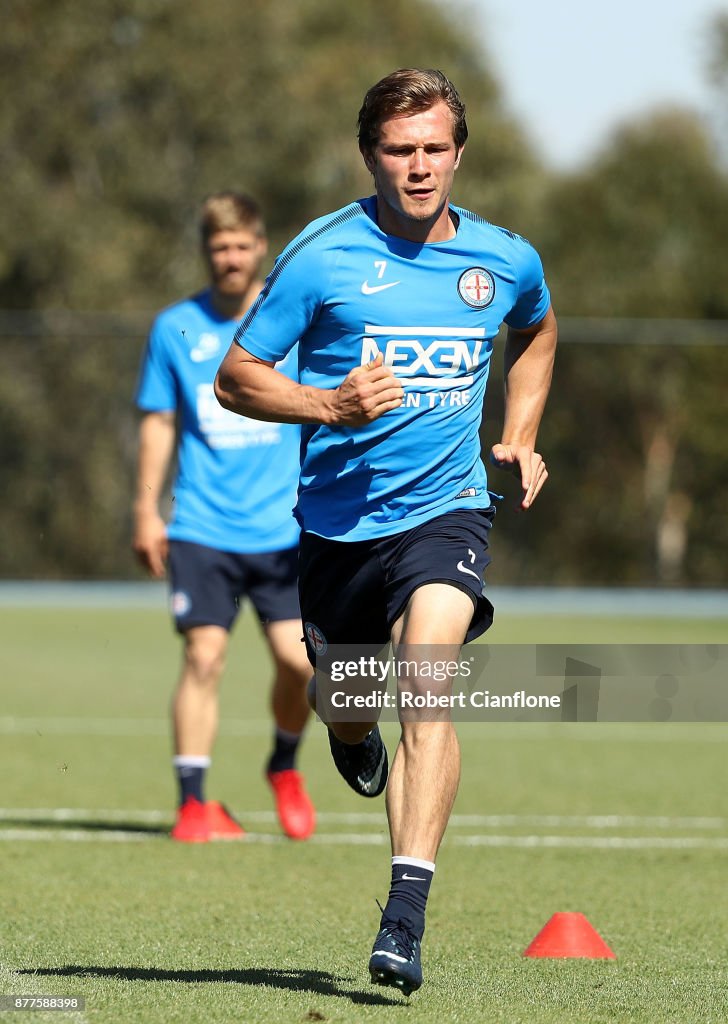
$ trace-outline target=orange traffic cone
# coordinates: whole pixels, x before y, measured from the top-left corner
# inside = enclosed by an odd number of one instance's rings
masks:
[[[616,959],[615,955],[583,914],[575,912],[561,912],[553,915],[524,951],[523,956],[549,958],[565,958]]]

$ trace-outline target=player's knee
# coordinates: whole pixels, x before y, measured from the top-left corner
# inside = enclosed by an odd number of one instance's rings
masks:
[[[449,714],[439,715],[433,712],[431,715],[411,720],[404,718],[400,721],[401,733],[401,742],[405,749],[414,752],[447,743],[455,736],[455,730]]]
[[[292,687],[299,687],[304,688],[308,687],[312,670],[304,651],[295,650],[291,652],[276,652],[275,657],[276,670],[279,677]]]
[[[185,679],[189,684],[206,688],[216,688],[225,668],[225,648],[219,644],[202,641],[193,642],[186,644],[184,656],[184,671]]]

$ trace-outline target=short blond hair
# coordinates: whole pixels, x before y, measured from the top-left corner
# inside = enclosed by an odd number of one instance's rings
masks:
[[[260,237],[265,237],[266,231],[261,209],[258,203],[250,196],[232,191],[223,191],[209,195],[202,204],[200,219],[200,231],[203,242],[207,241],[211,235],[221,231],[231,231],[243,229],[251,230]]]

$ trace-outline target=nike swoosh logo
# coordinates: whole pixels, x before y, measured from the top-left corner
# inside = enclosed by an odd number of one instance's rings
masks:
[[[366,295],[374,294],[395,286],[401,283],[400,281],[392,282],[380,285],[372,286],[366,281],[362,283],[361,292]]]
[[[369,781],[365,781],[360,777],[358,777],[358,782],[362,789],[368,792],[376,790],[379,786],[386,758],[386,749],[383,745],[380,760],[375,773]]]
[[[457,569],[462,572],[470,575],[477,579],[480,583],[482,581],[479,575],[471,569],[465,566],[462,560],[457,563]]]
[[[390,959],[400,963],[409,963],[408,959],[405,957],[385,950],[381,950],[374,948],[372,954]]]
[[[426,880],[426,878],[417,876],[411,876],[405,873],[401,876],[403,880],[424,881]]]

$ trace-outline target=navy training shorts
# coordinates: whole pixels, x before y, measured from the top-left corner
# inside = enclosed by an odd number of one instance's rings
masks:
[[[183,633],[193,626],[218,625],[229,631],[238,614],[243,598],[248,597],[253,605],[262,625],[271,622],[300,618],[297,585],[298,561],[298,546],[278,551],[242,554],[227,552],[190,542],[172,540],[169,545],[169,566],[171,585],[171,610],[178,632]]]
[[[315,668],[317,649],[320,654],[331,644],[358,644],[382,647],[389,641],[392,625],[402,613],[412,593],[423,584],[438,582],[451,583],[471,596],[474,606],[473,617],[465,639],[467,643],[484,633],[493,622],[493,606],[483,593],[485,569],[489,563],[488,538],[496,507],[485,509],[467,509],[448,512],[408,531],[375,539],[350,542],[332,540],[310,533],[302,533],[299,558],[299,594],[307,653]]]

